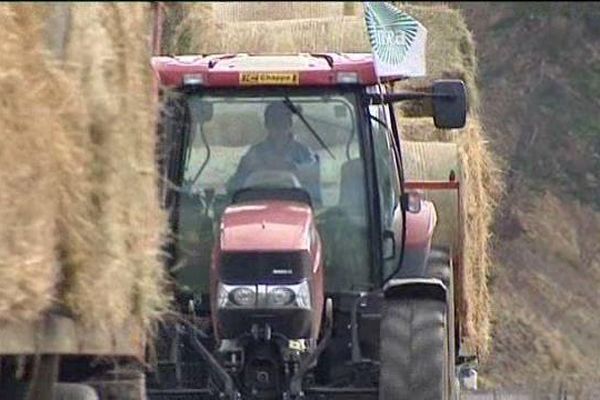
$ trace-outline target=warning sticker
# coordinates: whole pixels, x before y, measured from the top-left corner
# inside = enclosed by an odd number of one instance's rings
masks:
[[[240,84],[243,85],[299,85],[299,74],[296,72],[289,73],[267,72],[245,72],[240,74]]]

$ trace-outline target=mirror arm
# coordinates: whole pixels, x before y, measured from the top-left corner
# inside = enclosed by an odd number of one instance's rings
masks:
[[[452,99],[456,97],[456,95],[448,93],[438,93],[414,92],[400,92],[398,93],[394,93],[386,94],[382,96],[379,94],[367,94],[367,100],[369,101],[369,105],[375,105],[388,104],[402,101],[413,100],[430,99],[437,98]]]

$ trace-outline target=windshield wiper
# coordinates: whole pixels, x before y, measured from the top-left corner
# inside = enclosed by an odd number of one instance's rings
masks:
[[[293,104],[287,95],[283,96],[285,97],[284,103],[290,110],[293,113],[298,116],[307,128],[312,134],[319,143],[328,153],[334,160],[336,158],[329,148],[322,139],[316,132],[305,118],[298,108]]]

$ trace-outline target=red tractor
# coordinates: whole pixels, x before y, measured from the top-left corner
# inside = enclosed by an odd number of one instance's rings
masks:
[[[420,99],[431,101],[437,128],[462,128],[466,117],[465,89],[461,81],[436,81],[429,93],[391,92],[391,83],[401,77],[378,80],[370,54],[316,54],[270,55],[231,54],[206,56],[153,57],[152,64],[161,88],[162,109],[159,130],[164,206],[169,211],[173,238],[168,248],[168,267],[174,281],[179,317],[166,319],[156,338],[156,368],[146,376],[149,399],[458,399],[458,350],[461,343],[454,300],[451,250],[431,245],[437,219],[435,205],[419,196],[419,182],[405,182],[401,146],[392,104],[400,101]],[[456,182],[441,182],[450,188]]]

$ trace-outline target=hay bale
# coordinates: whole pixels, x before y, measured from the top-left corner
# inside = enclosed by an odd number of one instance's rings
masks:
[[[7,56],[0,59],[0,85],[3,95],[0,122],[3,144],[0,148],[0,184],[4,188],[0,197],[0,316],[1,322],[32,321],[56,306],[71,312],[79,321],[100,329],[117,328],[132,318],[148,323],[166,307],[163,270],[158,254],[167,221],[159,206],[155,172],[154,117],[149,41],[150,17],[148,5],[108,5],[104,4],[72,5],[20,5],[0,5],[0,50]]]
[[[340,16],[336,17],[269,21],[268,23],[256,21],[233,23],[214,21],[212,26],[200,23],[198,27],[199,31],[191,37],[191,52],[203,53],[243,52],[266,53],[303,52],[370,52],[370,46],[364,22],[361,18]]]
[[[165,219],[158,203],[154,159],[154,116],[155,106],[151,92],[152,83],[148,60],[150,55],[149,42],[149,6],[144,4],[131,5],[111,4],[74,4],[71,9],[72,17],[70,37],[66,54],[67,63],[73,66],[90,116],[89,130],[82,132],[89,140],[91,196],[79,196],[74,205],[84,220],[92,223],[82,224],[77,232],[82,239],[73,251],[81,256],[74,263],[67,278],[68,290],[65,294],[65,301],[82,322],[103,328],[120,325],[133,316],[148,321],[164,308],[165,302],[162,285],[163,275],[158,256]]]
[[[398,7],[413,16],[428,28],[427,60],[428,78],[412,79],[395,84],[395,90],[409,90],[428,91],[432,80],[442,78],[462,79],[466,85],[468,96],[469,114],[466,128],[458,130],[440,130],[435,128],[430,118],[417,118],[432,115],[431,102],[411,102],[396,106],[404,139],[429,142],[452,142],[458,145],[461,168],[461,179],[464,222],[461,235],[464,241],[463,261],[465,274],[459,307],[463,316],[463,332],[467,337],[467,345],[482,357],[488,355],[490,338],[490,303],[487,279],[491,265],[489,254],[489,246],[494,209],[502,189],[502,184],[497,163],[485,138],[485,133],[478,116],[479,95],[476,83],[477,67],[474,42],[464,19],[459,11],[443,6],[418,6],[401,3]]]
[[[344,15],[344,2],[307,2],[303,1],[293,2],[214,2],[214,16],[217,20],[229,22],[258,21],[284,20],[327,17],[334,17]]]
[[[489,254],[489,243],[494,211],[502,186],[497,165],[484,137],[484,132],[478,119],[472,115],[464,129],[447,131],[436,129],[430,118],[401,118],[402,137],[406,146],[404,159],[408,177],[428,177],[432,179],[447,180],[445,165],[454,165],[447,150],[443,152],[439,146],[458,146],[458,169],[457,174],[461,187],[463,224],[457,231],[464,242],[462,248],[464,271],[464,280],[459,291],[463,333],[467,336],[467,345],[484,356],[488,353],[490,334],[490,309],[487,279],[491,265]],[[438,194],[430,194],[431,198],[443,209],[439,214],[449,212],[453,206],[450,199],[442,197]],[[447,228],[442,224],[438,239],[446,240]],[[415,166],[415,158],[425,165]],[[445,141],[454,143],[439,143]],[[434,152],[436,157],[430,157]]]
[[[462,166],[459,159],[459,153],[457,145],[453,143],[425,142],[415,142],[403,140],[401,143],[405,178],[410,181],[448,181],[451,173],[455,174],[456,180],[460,179]],[[457,194],[453,191],[425,191],[425,199],[433,201],[436,206],[438,217],[438,225],[434,233],[433,241],[437,244],[450,247],[454,252],[463,250],[458,248],[460,241],[456,234],[459,230],[458,199]]]
[[[426,55],[428,76],[424,78],[416,78],[395,84],[397,90],[403,89],[408,90],[429,91],[432,80],[437,79],[462,79],[466,84],[469,110],[476,113],[479,102],[479,95],[476,83],[477,61],[475,54],[475,46],[472,36],[460,11],[444,6],[432,6],[428,7],[405,4],[401,4],[397,6],[420,21],[428,30],[428,35]],[[404,103],[399,107],[405,116],[418,117],[431,115],[431,101]]]
[[[199,26],[213,28],[213,3],[209,2],[168,2],[163,5],[164,16],[161,45],[161,54],[187,54],[193,52],[191,45],[191,37],[194,36],[196,41],[203,37],[205,33],[205,29]]]
[[[32,321],[52,305],[60,273],[55,253],[56,243],[56,225],[55,216],[58,205],[58,195],[56,191],[56,176],[51,173],[56,165],[51,151],[57,122],[53,109],[39,99],[49,87],[44,78],[40,16],[35,7],[29,5],[1,4],[0,11],[0,51],[3,55],[0,59],[0,89],[2,96],[0,111],[0,134],[3,139],[0,148],[0,230],[0,322]]]
[[[464,171],[469,169],[456,143],[444,143],[429,141],[413,141],[401,140],[405,178],[410,181],[449,181],[451,173],[460,184],[458,193],[453,190],[434,190],[424,191],[424,198],[434,203],[437,212],[438,220],[433,239],[435,245],[447,246],[453,256],[464,260],[463,256],[472,246],[471,242],[465,242],[466,226],[464,220],[469,189],[465,184]],[[471,264],[455,265],[455,295],[457,300],[457,307],[462,333],[469,337],[476,336],[474,331],[472,310],[487,307],[487,301],[473,295],[474,276],[476,272]],[[431,131],[431,122],[427,120],[422,126],[426,126]]]

